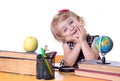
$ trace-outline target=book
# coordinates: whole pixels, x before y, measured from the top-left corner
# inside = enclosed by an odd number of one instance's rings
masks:
[[[93,78],[101,79],[109,81],[120,81],[120,74],[116,73],[111,73],[99,71],[88,70],[84,69],[78,69],[80,68],[76,69],[75,68],[74,72],[76,76],[81,76]]]
[[[37,60],[36,62],[37,58],[37,54],[38,56],[39,54],[24,52],[22,52],[8,51],[0,50],[0,71],[3,72],[15,73],[19,74],[32,75],[36,75],[37,71],[36,73],[36,64]],[[57,52],[52,51],[54,52],[50,52],[46,54],[52,55]]]
[[[90,61],[86,61],[78,63],[78,68],[74,70],[75,75],[88,77],[95,78],[103,79],[115,81],[120,81],[120,62],[113,61],[109,61],[110,64],[103,64],[101,63],[100,65],[101,60],[88,60]]]
[[[120,74],[120,62],[116,61],[107,61],[111,64],[97,64],[101,62],[101,60],[88,60],[90,61],[86,61],[78,63],[78,68],[81,69],[91,70],[98,71],[108,72],[112,73],[116,73]]]

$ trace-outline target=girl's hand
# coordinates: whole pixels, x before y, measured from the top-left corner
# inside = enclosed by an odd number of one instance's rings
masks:
[[[87,34],[86,33],[86,29],[82,26],[77,26],[75,27],[77,31],[77,34],[74,35],[72,31],[72,35],[68,36],[64,39],[66,39],[66,41],[71,41],[75,44],[80,44],[80,42],[85,41],[86,41]]]
[[[66,37],[66,41],[71,41],[75,44],[80,43],[80,40],[79,42],[78,36],[68,36],[70,37]]]
[[[87,33],[86,29],[82,26],[78,27],[77,26],[77,30],[79,31],[78,37],[80,41],[80,42],[85,41],[86,41]]]

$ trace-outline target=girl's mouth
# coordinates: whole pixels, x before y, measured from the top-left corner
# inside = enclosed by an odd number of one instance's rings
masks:
[[[73,31],[72,35],[76,34],[77,32],[77,30]]]

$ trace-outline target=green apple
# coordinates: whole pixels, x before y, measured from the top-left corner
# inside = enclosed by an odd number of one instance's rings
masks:
[[[38,47],[38,41],[34,36],[30,36],[26,38],[25,39],[23,45],[25,51],[30,52],[34,52]]]

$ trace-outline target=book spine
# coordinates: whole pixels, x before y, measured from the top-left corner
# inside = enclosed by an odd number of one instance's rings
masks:
[[[120,81],[120,74],[114,73],[110,73],[97,71],[94,71],[82,69],[75,69],[74,74],[75,72],[75,75],[79,76],[83,76],[93,78],[103,79],[108,80],[116,81]]]

